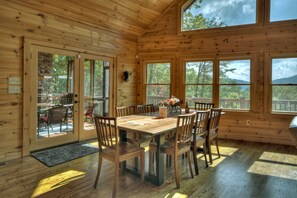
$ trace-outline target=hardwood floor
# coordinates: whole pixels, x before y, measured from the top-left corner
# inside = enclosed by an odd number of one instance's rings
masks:
[[[173,166],[165,171],[165,183],[159,187],[146,182],[142,185],[139,178],[130,174],[120,175],[120,185],[118,197],[218,197],[287,197],[296,197],[297,193],[297,149],[291,146],[235,141],[228,140],[224,141],[220,140],[220,147],[221,157],[219,160],[216,154],[213,155],[214,160],[214,164],[205,169],[202,153],[198,155],[198,161],[200,174],[192,179],[188,170],[187,160],[180,158],[181,189],[176,189]],[[113,182],[113,164],[105,160],[103,162],[102,171],[99,180],[97,189],[93,189],[97,168],[98,153],[96,153],[51,168],[47,167],[32,157],[28,157],[7,162],[7,163],[0,165],[0,198],[14,197],[111,197]],[[213,153],[217,150],[213,148]]]

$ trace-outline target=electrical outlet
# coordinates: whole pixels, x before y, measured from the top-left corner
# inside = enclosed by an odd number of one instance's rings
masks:
[[[19,77],[9,77],[8,82],[11,86],[11,84],[16,85],[20,85],[21,83],[21,78]]]
[[[9,86],[8,91],[8,93],[12,93],[10,94],[17,93],[21,93],[21,87],[19,86]]]
[[[250,125],[250,120],[246,120],[246,125],[250,126],[248,125]]]

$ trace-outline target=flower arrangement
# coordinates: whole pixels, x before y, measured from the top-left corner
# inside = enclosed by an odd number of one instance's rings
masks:
[[[162,100],[162,105],[168,107],[168,106],[172,107],[176,107],[181,105],[181,100],[175,97],[176,96],[171,96],[171,97],[163,101]]]

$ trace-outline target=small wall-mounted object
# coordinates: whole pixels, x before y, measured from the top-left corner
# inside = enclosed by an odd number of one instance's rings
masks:
[[[125,82],[128,82],[129,80],[130,75],[132,75],[132,73],[128,71],[124,71],[123,76]]]
[[[17,85],[20,85],[21,83],[21,78],[19,77],[9,77],[8,82],[11,86],[11,84]]]
[[[19,77],[9,77],[8,80],[8,93],[13,94],[17,93],[21,93],[21,78]]]

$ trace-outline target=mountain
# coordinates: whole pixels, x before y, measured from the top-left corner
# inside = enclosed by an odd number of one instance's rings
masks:
[[[274,85],[275,84],[297,84],[297,75],[287,78],[285,78],[277,79],[272,81]]]

